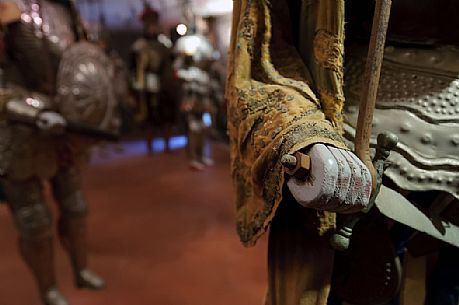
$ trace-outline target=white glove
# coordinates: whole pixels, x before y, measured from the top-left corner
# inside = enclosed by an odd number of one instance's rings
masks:
[[[292,177],[288,180],[287,185],[294,198],[302,205],[309,208],[344,213],[352,213],[360,211],[368,206],[372,188],[372,180],[370,172],[367,168],[352,152],[336,148],[322,144],[314,144],[308,153],[311,159],[311,169],[306,180],[302,180]]]
[[[44,111],[39,114],[36,121],[36,124],[38,128],[46,133],[54,135],[60,135],[64,133],[66,128],[66,120],[59,114],[55,112],[48,111]]]

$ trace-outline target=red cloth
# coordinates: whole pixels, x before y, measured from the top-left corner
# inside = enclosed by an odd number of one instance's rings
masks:
[[[144,22],[148,20],[151,20],[156,22],[159,18],[159,12],[148,5],[145,5],[144,9],[141,15],[140,14],[140,19],[143,23]]]

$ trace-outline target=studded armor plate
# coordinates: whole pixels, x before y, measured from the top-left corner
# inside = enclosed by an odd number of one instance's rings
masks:
[[[373,126],[374,135],[384,131],[390,131],[399,137],[400,143],[389,158],[391,166],[386,170],[386,175],[402,188],[415,191],[439,190],[447,192],[459,199],[459,54],[459,50],[451,47],[432,50],[404,49],[387,47],[381,75]],[[347,60],[346,81],[347,104],[345,112],[345,137],[353,141],[357,119],[359,95],[364,68],[363,53],[352,49],[349,53],[354,55]]]

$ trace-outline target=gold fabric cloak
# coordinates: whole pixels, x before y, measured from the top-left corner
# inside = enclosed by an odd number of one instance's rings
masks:
[[[266,230],[282,200],[284,175],[280,159],[285,153],[292,153],[315,143],[326,143],[345,149],[340,133],[342,107],[344,100],[342,91],[343,77],[344,5],[344,0],[304,0],[301,15],[299,48],[301,55],[293,45],[287,0],[234,0],[232,35],[230,47],[226,96],[228,107],[228,125],[230,136],[232,179],[236,191],[237,211],[237,228],[241,241],[247,246],[253,245]],[[317,227],[320,234],[335,226],[335,213],[318,212],[321,220]]]

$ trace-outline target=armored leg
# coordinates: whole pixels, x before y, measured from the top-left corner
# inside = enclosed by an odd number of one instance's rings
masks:
[[[147,131],[146,132],[146,139],[147,151],[148,155],[153,155],[154,151],[153,144],[154,136],[154,132],[152,127],[148,127]]]
[[[187,120],[188,118],[188,146],[190,161],[190,166],[196,169],[201,169],[203,166],[203,160],[204,132],[204,128],[202,120],[198,119],[196,114],[189,114]]]
[[[191,159],[196,161],[201,162],[203,154],[203,138],[202,131],[200,130],[191,130],[189,134],[189,135],[190,155]]]
[[[56,281],[54,265],[54,257],[53,244],[51,230],[51,219],[50,214],[46,206],[42,191],[42,187],[39,178],[33,178],[26,181],[17,182],[5,179],[0,180],[8,202],[14,217],[15,223],[19,231],[19,248],[22,257],[32,272],[36,280],[43,303],[47,305],[68,305],[68,303],[56,286]]]
[[[148,155],[152,155],[154,152],[153,141],[154,139],[155,129],[157,126],[157,115],[156,111],[157,109],[156,105],[157,103],[157,99],[156,95],[151,93],[145,92],[144,95],[144,100],[146,104],[147,112],[147,120],[146,139],[147,149]]]
[[[59,236],[64,248],[70,257],[75,276],[75,283],[78,288],[100,289],[105,286],[104,280],[88,268],[87,255],[87,238],[86,225],[87,207],[85,199],[80,187],[80,180],[79,173],[74,169],[62,169],[52,180],[53,194],[59,206],[60,212],[60,216],[58,224],[58,230]]]

